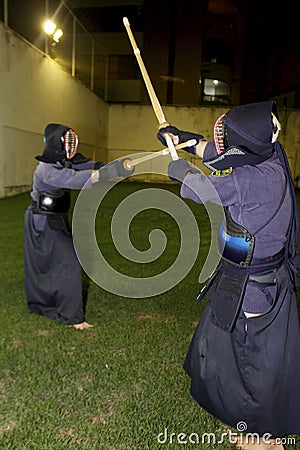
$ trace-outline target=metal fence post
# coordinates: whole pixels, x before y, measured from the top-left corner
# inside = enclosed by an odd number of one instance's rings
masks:
[[[105,72],[104,89],[104,100],[107,101],[108,101],[108,77],[109,63],[109,59],[108,55],[106,55],[105,60]]]
[[[91,78],[90,87],[91,91],[94,91],[94,65],[95,51],[95,47],[94,40],[92,40],[91,58]]]
[[[75,77],[76,73],[76,19],[74,14],[73,17],[73,26],[72,45],[72,77]]]
[[[48,36],[45,32],[44,34],[45,44],[45,49],[44,47],[45,53],[47,56],[49,53],[49,43]],[[49,12],[49,0],[45,0],[45,19],[48,20]]]
[[[8,25],[8,0],[4,0],[4,22],[7,27]]]

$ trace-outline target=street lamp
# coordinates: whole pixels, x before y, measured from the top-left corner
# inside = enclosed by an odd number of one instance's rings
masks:
[[[54,46],[58,44],[63,34],[63,31],[59,28],[57,26],[52,20],[47,20],[44,24],[44,31],[47,35],[51,37],[52,41],[52,45]]]

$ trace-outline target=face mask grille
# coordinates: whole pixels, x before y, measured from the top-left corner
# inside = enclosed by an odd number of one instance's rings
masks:
[[[76,133],[71,128],[64,133],[62,140],[66,157],[68,160],[72,159],[76,152],[78,145],[78,137]]]
[[[225,142],[224,129],[224,125],[222,121],[222,119],[224,116],[224,114],[217,119],[217,120],[214,127],[214,140],[218,154],[223,153],[225,149]]]

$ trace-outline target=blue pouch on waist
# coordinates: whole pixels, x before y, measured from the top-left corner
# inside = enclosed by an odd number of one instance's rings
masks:
[[[222,224],[219,231],[219,251],[225,261],[240,267],[245,267],[249,265],[252,259],[254,248],[255,239],[253,235],[250,234],[246,228],[233,221],[227,207],[225,208],[225,217],[226,219]]]

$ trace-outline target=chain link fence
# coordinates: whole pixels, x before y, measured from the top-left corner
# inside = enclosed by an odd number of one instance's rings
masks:
[[[51,57],[71,75],[77,78],[86,86],[105,101],[122,102],[140,102],[141,81],[134,55],[124,54],[109,54],[101,43],[101,39],[96,39],[85,27],[64,0],[14,0],[0,0],[0,19],[8,27],[12,29],[45,54]],[[54,22],[64,33],[58,43],[45,33],[43,28],[44,22],[49,19]]]

